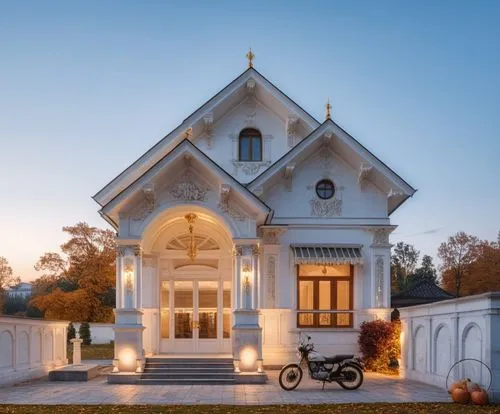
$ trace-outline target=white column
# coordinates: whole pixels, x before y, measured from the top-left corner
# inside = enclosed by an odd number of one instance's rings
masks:
[[[142,308],[142,250],[140,246],[134,246],[135,262],[135,300],[134,307],[139,309]]]
[[[242,294],[241,271],[241,260],[242,250],[240,246],[236,246],[234,252],[234,266],[233,289],[235,293],[235,297],[234,308],[237,309],[242,309]]]
[[[252,254],[252,260],[253,282],[252,307],[252,309],[259,309],[260,307],[259,291],[260,287],[260,265],[259,267],[260,257],[259,246],[257,245],[253,247]]]
[[[123,307],[123,299],[122,274],[122,255],[123,249],[117,247],[116,264],[116,308],[119,309]]]

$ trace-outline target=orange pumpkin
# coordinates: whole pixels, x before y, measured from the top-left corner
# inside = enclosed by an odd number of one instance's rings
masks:
[[[466,389],[462,388],[455,388],[452,392],[452,397],[453,401],[462,404],[466,404],[468,403],[470,399],[470,395],[468,391]]]
[[[481,389],[473,390],[470,396],[472,402],[477,405],[487,405],[488,403],[488,394],[486,390],[479,388]]]
[[[467,388],[466,387],[465,382],[464,380],[460,380],[451,384],[451,385],[448,391],[449,394],[452,394],[454,390],[458,388],[463,389]]]

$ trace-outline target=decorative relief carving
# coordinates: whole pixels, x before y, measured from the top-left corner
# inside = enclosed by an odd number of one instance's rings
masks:
[[[235,173],[237,174],[239,169],[241,169],[241,171],[247,175],[254,175],[258,173],[262,169],[264,169],[271,164],[270,163],[269,161],[250,162],[234,161],[233,160],[233,165],[235,168]]]
[[[218,206],[223,213],[227,214],[231,217],[238,220],[244,220],[247,218],[245,214],[235,207],[230,201],[230,197],[231,187],[227,184],[221,184],[220,189],[220,198]]]
[[[376,256],[375,267],[375,304],[377,308],[383,307],[384,275],[384,260],[383,256]]]
[[[262,250],[259,244],[254,244],[256,245],[252,245],[252,255],[255,256],[260,255],[262,252]]]
[[[267,302],[268,308],[275,308],[276,284],[275,280],[276,276],[276,260],[275,256],[269,256],[267,261],[267,265],[266,269],[267,277],[268,288]]]
[[[309,201],[311,208],[311,215],[319,217],[332,217],[341,215],[342,207],[342,200],[334,198],[327,200],[323,200],[316,198]]]
[[[228,184],[221,184],[220,189],[220,199],[219,206],[221,209],[226,208],[228,208],[229,202],[229,197],[231,189],[230,185]]]
[[[284,233],[287,229],[274,227],[270,228],[262,227],[259,230],[262,240],[263,238],[263,243],[267,245],[274,245],[279,244],[279,239],[280,235]]]
[[[334,175],[335,163],[334,155],[333,154],[328,144],[324,144],[319,152],[320,163],[325,174],[330,175]]]
[[[138,214],[131,218],[134,220],[139,221],[144,220],[157,206],[157,199],[153,184],[148,184],[142,188],[142,192],[144,196],[144,201],[142,206]]]
[[[206,201],[207,195],[209,189],[202,186],[194,181],[190,173],[185,173],[178,182],[169,187],[168,192],[175,200],[190,201]]]
[[[233,246],[233,256],[242,256],[243,252],[242,246]]]

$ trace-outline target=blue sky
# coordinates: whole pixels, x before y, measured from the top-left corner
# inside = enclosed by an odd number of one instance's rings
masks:
[[[256,54],[255,67],[315,117],[322,121],[326,97],[330,95],[333,119],[420,191],[391,217],[399,226],[391,241],[403,240],[414,244],[424,254],[434,255],[440,242],[460,229],[482,238],[495,239],[500,226],[500,139],[497,125],[500,115],[500,1],[389,1],[229,2],[101,1],[0,1],[0,255],[7,258],[18,275],[27,280],[37,276],[32,266],[43,252],[57,249],[64,239],[61,227],[83,220],[104,227],[91,196],[198,107],[245,69],[245,54],[250,44]]]

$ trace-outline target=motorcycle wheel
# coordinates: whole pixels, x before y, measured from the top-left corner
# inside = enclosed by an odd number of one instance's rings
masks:
[[[346,378],[344,381],[338,381],[339,385],[343,388],[349,390],[354,390],[358,388],[362,385],[363,381],[363,373],[359,368],[352,365],[346,365],[341,369],[340,374]]]
[[[287,390],[285,391],[290,391],[296,388],[300,384],[303,374],[301,367],[297,364],[289,364],[282,368],[279,377],[279,383],[282,389]]]

